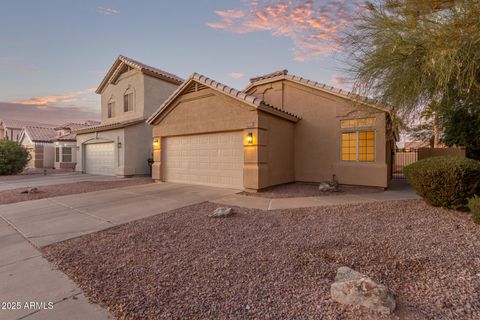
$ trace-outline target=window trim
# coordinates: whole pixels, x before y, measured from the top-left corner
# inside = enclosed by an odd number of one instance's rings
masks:
[[[135,99],[134,90],[133,90],[129,88],[129,89],[126,90],[123,96],[123,109],[124,113],[132,112],[134,111],[135,103]],[[126,106],[130,107],[129,102],[129,98],[128,98],[131,94],[131,109],[127,109]],[[127,101],[127,104],[124,102]]]
[[[362,129],[344,130],[340,130],[339,141],[340,141],[339,145],[340,151],[340,161],[345,162],[349,162],[349,163],[353,162],[360,163],[373,163],[377,161],[377,144],[376,146],[377,138],[377,130],[373,128],[360,128]],[[374,134],[374,157],[372,161],[360,161],[359,158],[359,143],[358,145],[359,137],[359,132],[373,132]],[[342,134],[344,134],[345,133],[355,133],[356,137],[356,159],[354,160],[343,160],[342,153]]]
[[[73,161],[73,149],[72,147],[62,146],[62,152],[61,156],[62,160],[62,163],[72,163]],[[70,161],[65,161],[65,155],[70,156]],[[70,154],[65,154],[64,151],[66,149],[70,149]]]
[[[109,119],[114,117],[115,100],[109,100],[107,104],[107,118],[109,118]]]

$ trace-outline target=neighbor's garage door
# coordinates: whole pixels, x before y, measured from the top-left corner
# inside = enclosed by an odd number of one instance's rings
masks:
[[[242,132],[230,132],[228,133],[221,133],[171,137],[165,139],[162,151],[163,153],[163,172],[165,181],[208,185],[237,188],[243,188],[243,147]]]
[[[85,172],[90,174],[109,175],[114,175],[114,143],[99,143],[95,144],[87,144],[85,151]]]

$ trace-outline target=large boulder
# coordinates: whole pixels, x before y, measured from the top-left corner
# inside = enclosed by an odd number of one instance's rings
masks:
[[[377,312],[385,314],[390,314],[395,310],[396,304],[394,293],[387,287],[374,281],[370,278],[348,267],[340,267],[337,271],[335,281],[331,286],[331,295],[333,300],[343,304],[363,306]]]
[[[319,191],[326,192],[335,192],[339,191],[339,186],[337,181],[333,180],[329,181],[325,181],[320,183],[319,186]]]

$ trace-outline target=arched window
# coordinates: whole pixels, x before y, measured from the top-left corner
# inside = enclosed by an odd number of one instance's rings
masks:
[[[129,112],[134,110],[134,92],[130,87],[125,91],[124,96],[124,112]]]
[[[115,102],[113,99],[114,98],[110,98],[107,105],[107,116],[108,118],[112,118],[114,116]]]

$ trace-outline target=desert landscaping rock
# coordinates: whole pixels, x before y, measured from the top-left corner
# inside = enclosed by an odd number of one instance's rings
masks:
[[[323,192],[336,192],[339,190],[339,186],[337,182],[335,181],[326,181],[320,183],[318,189]]]
[[[414,319],[471,320],[480,318],[480,235],[480,229],[466,214],[429,206],[420,200],[407,200],[336,206],[266,211],[234,207],[235,214],[227,219],[212,219],[208,216],[219,206],[208,202],[186,207],[46,247],[43,253],[47,258],[78,283],[89,299],[102,305],[120,319],[321,319],[325,320]],[[338,304],[331,298],[330,289],[337,270],[340,266],[349,266],[391,288],[396,293],[397,307],[393,314],[387,315],[371,311],[363,307]]]
[[[374,311],[386,314],[391,314],[395,309],[396,305],[394,293],[390,289],[383,285],[377,283],[370,278],[354,270],[347,267],[340,267],[335,278],[335,282],[331,286],[331,295],[333,300],[346,305],[362,306]]]
[[[218,207],[220,208],[216,208],[211,215],[211,217],[216,218],[221,218],[231,216],[233,213],[233,209],[228,207]]]
[[[242,192],[239,194],[250,196],[268,198],[284,198],[307,197],[329,196],[334,195],[357,195],[383,192],[383,189],[374,187],[355,186],[339,185],[337,192],[323,192],[319,190],[319,185],[315,183],[309,183],[295,182],[266,188],[258,191],[259,192]]]

